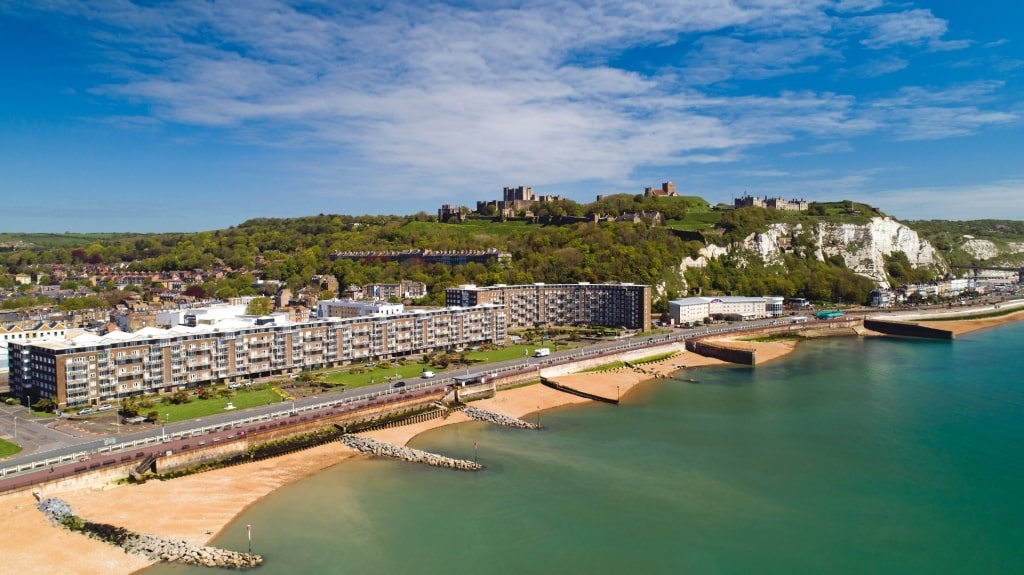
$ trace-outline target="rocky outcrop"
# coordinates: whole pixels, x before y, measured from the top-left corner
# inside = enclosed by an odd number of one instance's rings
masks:
[[[470,406],[468,406],[463,410],[466,415],[473,419],[501,426],[528,429],[538,429],[537,425],[526,421],[501,414]]]
[[[146,556],[155,560],[208,567],[215,567],[237,569],[244,569],[262,565],[263,559],[260,555],[242,553],[206,546],[196,546],[184,541],[167,539],[144,534],[131,534],[120,546],[129,552]]]
[[[889,287],[885,269],[885,257],[898,252],[903,252],[914,267],[934,266],[945,272],[946,264],[930,243],[919,236],[916,231],[888,217],[876,217],[864,225],[825,222],[821,222],[808,227],[803,224],[778,223],[770,225],[765,232],[752,234],[739,245],[733,246],[733,250],[741,250],[757,255],[768,264],[782,264],[784,253],[793,250],[794,238],[803,234],[812,234],[816,247],[810,255],[821,261],[836,256],[842,257],[847,268],[874,281],[881,287]],[[683,258],[680,267],[681,276],[689,267],[704,267],[710,261],[730,252],[730,248],[708,245],[702,249],[698,258]]]
[[[57,498],[48,498],[40,501],[36,506],[52,523],[66,526],[71,529],[122,548],[127,552],[142,555],[152,560],[210,567],[237,569],[245,569],[261,565],[264,559],[259,555],[236,552],[213,547],[194,545],[185,541],[169,539],[146,534],[139,534],[123,528],[107,524],[95,523],[77,517],[67,503]]]
[[[815,230],[818,248],[817,258],[822,261],[829,257],[839,255],[853,272],[870,278],[883,287],[889,287],[885,269],[884,257],[902,251],[914,267],[939,266],[942,270],[946,267],[932,245],[918,235],[916,231],[890,218],[875,217],[866,225],[827,223],[819,223]]]
[[[473,461],[456,459],[423,451],[379,441],[365,437],[354,435],[346,435],[341,438],[342,443],[362,453],[416,463],[420,463],[437,467],[461,470],[473,471],[482,470],[483,466]]]
[[[981,261],[992,260],[997,258],[1020,262],[1024,262],[1024,243],[1010,242],[1005,242],[1001,245],[986,239],[980,239],[965,235],[963,238],[964,241],[960,247],[975,259]]]

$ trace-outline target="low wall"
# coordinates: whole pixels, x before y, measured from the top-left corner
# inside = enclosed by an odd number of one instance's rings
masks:
[[[163,455],[156,462],[156,473],[164,473],[201,464],[230,458],[246,453],[250,447],[297,435],[321,430],[329,427],[344,426],[363,421],[381,418],[406,410],[421,408],[431,405],[440,399],[441,394],[433,394],[428,396],[376,406],[360,410],[335,414],[325,413],[318,416],[309,413],[298,417],[298,421],[291,423],[287,420],[282,420],[283,425],[273,429],[259,430],[257,425],[255,431],[247,433],[244,439],[238,439],[223,443],[212,443],[210,435],[198,436],[191,442],[188,450],[180,450],[170,455]],[[196,446],[197,441],[203,441],[206,445]]]
[[[664,354],[684,351],[683,345],[677,341],[665,344],[661,344],[634,350],[579,360],[564,364],[542,368],[532,379],[537,379],[541,376],[549,378],[576,373],[599,367],[617,361],[629,362]]]
[[[756,351],[739,349],[717,345],[709,341],[693,339],[685,341],[687,350],[700,355],[717,359],[731,363],[746,365],[755,365],[756,361]]]
[[[911,323],[894,321],[865,318],[864,323],[864,327],[873,331],[888,335],[945,340],[953,340],[955,337],[954,331]]]

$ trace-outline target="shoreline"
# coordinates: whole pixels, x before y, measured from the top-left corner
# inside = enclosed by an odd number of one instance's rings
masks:
[[[337,441],[315,448],[244,465],[210,471],[167,481],[151,481],[138,485],[108,485],[101,488],[86,488],[54,494],[68,502],[76,513],[92,521],[108,523],[144,533],[206,545],[224,531],[239,514],[283,486],[352,459],[365,457]],[[156,562],[51,524],[35,507],[35,499],[30,492],[0,496],[0,520],[7,528],[9,546],[19,551],[4,558],[8,570],[26,575],[49,573],[62,564],[74,565],[76,573],[113,575],[138,573]],[[620,368],[606,372],[591,372],[557,376],[558,383],[605,397],[623,397],[636,386],[687,368],[728,365],[723,361],[686,352],[680,344],[681,353],[661,361],[636,368]],[[494,398],[472,402],[475,406],[519,419],[547,409],[591,402],[585,399],[536,384],[498,392]],[[364,435],[382,441],[404,445],[420,434],[444,426],[473,420],[461,412],[444,419],[373,431]],[[971,320],[915,321],[948,329],[959,335],[1024,319],[1024,309],[1004,316]],[[799,339],[768,342],[741,341],[743,346],[757,349],[759,365],[785,357],[798,347]],[[722,338],[721,343],[740,338]],[[37,489],[46,497],[44,486]]]

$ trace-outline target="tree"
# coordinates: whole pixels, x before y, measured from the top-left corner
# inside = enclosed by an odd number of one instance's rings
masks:
[[[182,404],[191,403],[191,398],[188,392],[184,390],[180,390],[173,393],[170,397],[170,403],[177,405]]]
[[[44,397],[37,401],[31,406],[33,410],[51,413],[55,411],[57,407],[56,398],[50,397]]]
[[[252,299],[247,306],[246,311],[246,315],[266,315],[270,313],[271,307],[270,299],[266,297],[258,297]]]

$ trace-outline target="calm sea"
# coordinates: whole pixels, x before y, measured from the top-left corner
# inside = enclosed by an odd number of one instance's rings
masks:
[[[541,413],[542,432],[511,430],[473,423],[442,428],[419,437],[413,447],[481,461],[488,469],[476,475],[379,460],[346,463],[285,488],[244,513],[215,544],[240,551],[247,548],[245,524],[253,524],[253,549],[267,558],[259,574],[330,573],[386,574],[677,573],[1024,573],[1024,322],[943,342],[849,338],[805,342],[786,360],[755,368],[702,368],[685,372],[700,384],[661,380],[635,389],[620,407],[593,405]],[[157,565],[146,575],[209,573],[204,569]]]

